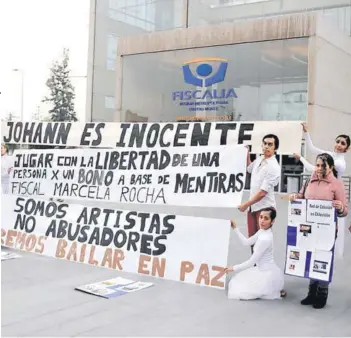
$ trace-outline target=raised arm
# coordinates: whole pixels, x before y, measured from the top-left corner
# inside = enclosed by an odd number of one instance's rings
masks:
[[[315,166],[309,162],[303,157],[302,156],[299,158],[302,163],[303,163],[304,167],[307,170],[305,171],[312,172],[315,170]]]
[[[336,160],[335,163],[335,168],[338,174],[338,177],[341,178],[344,174],[346,170],[346,164],[345,160]]]
[[[245,237],[238,228],[235,228],[235,231],[241,243],[245,246],[250,246],[256,243],[258,236],[259,232],[256,232],[256,234],[248,238]]]
[[[327,151],[321,149],[314,146],[314,144],[313,144],[309,133],[308,131],[304,133],[304,135],[305,139],[308,150],[312,152],[314,155],[318,155],[327,152]]]
[[[256,264],[257,264],[260,259],[271,243],[271,239],[267,238],[262,239],[262,238],[257,241],[253,255],[246,261],[240,264],[236,265],[233,266],[233,271],[235,272],[239,272],[247,269],[254,266]]]

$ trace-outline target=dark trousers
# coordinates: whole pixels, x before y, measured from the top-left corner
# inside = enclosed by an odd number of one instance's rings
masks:
[[[250,237],[254,235],[259,229],[259,221],[260,211],[256,211],[254,212],[249,211],[247,214],[248,233],[249,238]]]
[[[261,210],[256,211],[252,212],[250,209],[247,214],[248,233],[248,237],[250,237],[256,234],[256,233],[259,229],[259,219],[261,211]],[[251,252],[253,252],[253,246],[251,246]]]

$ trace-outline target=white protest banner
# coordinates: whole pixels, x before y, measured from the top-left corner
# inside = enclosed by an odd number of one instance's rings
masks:
[[[2,121],[2,141],[6,143],[59,146],[118,148],[149,148],[165,148],[200,147],[235,144],[243,144],[252,146],[252,153],[261,153],[262,138],[267,134],[275,133],[281,141],[277,154],[292,154],[301,152],[302,129],[300,121],[217,122],[140,123],[107,123],[103,122],[97,123],[61,122],[26,122]]]
[[[127,150],[72,149],[68,150],[26,150],[16,151],[14,155],[14,167],[11,173],[10,186],[10,193],[17,195],[33,196],[60,197],[66,199],[83,199],[111,201],[118,203],[129,203],[186,206],[231,207],[240,206],[246,177],[247,149],[244,145],[231,145],[225,147],[221,146],[201,148],[203,152],[198,148],[183,148]]]
[[[220,288],[224,288],[225,275],[224,270],[227,264],[230,233],[230,223],[226,220],[211,219],[181,216],[170,214],[162,214],[84,206],[76,204],[58,203],[51,201],[28,198],[20,196],[8,195],[2,198],[1,229],[1,244],[7,247],[86,264],[177,281]]]

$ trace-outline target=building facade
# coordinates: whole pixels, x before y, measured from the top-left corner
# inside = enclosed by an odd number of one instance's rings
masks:
[[[143,121],[226,120],[250,121],[265,120],[308,120],[314,142],[321,148],[331,149],[336,134],[351,133],[351,91],[351,4],[348,0],[128,0],[92,0],[89,54],[87,120],[96,121],[124,121],[139,122]],[[302,173],[303,167],[288,155],[280,156],[283,173],[279,191],[287,191],[287,175]],[[313,161],[311,154],[306,154],[309,159]]]

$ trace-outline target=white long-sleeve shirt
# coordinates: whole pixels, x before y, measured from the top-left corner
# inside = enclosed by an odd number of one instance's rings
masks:
[[[269,269],[272,264],[275,264],[273,252],[273,233],[271,229],[265,230],[260,229],[257,233],[249,238],[246,238],[237,227],[234,232],[237,234],[240,241],[243,245],[248,246],[254,245],[253,253],[250,258],[246,261],[233,267],[234,272],[238,272],[252,267],[256,264],[260,270],[264,270]]]
[[[278,185],[280,179],[281,173],[281,168],[275,156],[270,157],[272,158],[265,159],[262,155],[248,166],[247,171],[251,174],[250,191],[250,198],[252,198],[258,191],[262,190],[267,193],[262,199],[251,206],[251,211],[257,211],[269,207],[276,207],[276,204],[274,190],[275,186]]]
[[[313,145],[309,132],[305,132],[304,135],[307,147],[308,150],[312,152],[312,154],[316,155],[316,156],[323,153],[327,153],[332,156],[334,160],[335,168],[337,170],[338,174],[338,178],[341,178],[344,174],[346,170],[346,166],[345,155],[344,153],[339,153],[332,151],[326,151],[316,147]],[[315,166],[307,161],[304,157],[301,157],[300,160],[303,164],[306,170],[310,172],[312,172],[315,170]]]

